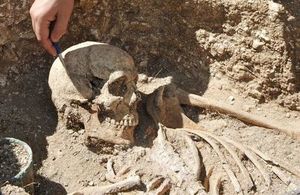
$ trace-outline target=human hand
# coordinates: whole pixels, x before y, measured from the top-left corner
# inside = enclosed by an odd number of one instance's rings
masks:
[[[55,49],[52,44],[52,42],[58,42],[60,38],[64,35],[67,30],[68,23],[73,9],[74,0],[35,0],[30,10],[30,14],[32,19],[32,23],[33,29],[36,35],[37,39],[41,44],[51,55],[56,56],[57,54]]]

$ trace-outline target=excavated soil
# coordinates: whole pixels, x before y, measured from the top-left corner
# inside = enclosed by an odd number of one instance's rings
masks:
[[[25,190],[17,186],[13,186],[13,185],[8,184],[0,188],[0,194],[2,193],[4,195],[29,195],[29,194],[25,192]]]
[[[221,0],[223,1],[193,0],[180,1],[132,0],[101,1],[77,0],[68,33],[61,42],[63,48],[88,40],[106,42],[122,48],[132,55],[140,73],[158,77],[173,76],[177,85],[184,89],[211,99],[230,104],[235,107],[261,117],[265,117],[299,128],[300,124],[300,40],[300,4],[298,0],[290,1],[269,1],[261,0],[243,1]],[[112,148],[111,154],[98,154],[87,149],[84,143],[84,130],[75,131],[67,129],[59,117],[51,100],[51,94],[47,82],[50,67],[53,61],[37,44],[32,31],[28,12],[31,2],[11,0],[0,5],[0,137],[8,136],[18,138],[29,143],[33,150],[36,175],[36,194],[65,194],[87,186],[103,185],[108,183],[105,178],[107,160],[120,152],[119,148]],[[268,155],[287,162],[300,170],[300,141],[276,131],[248,125],[236,119],[212,111],[189,108],[185,108],[189,116],[209,131],[219,135],[224,135],[240,142],[257,148]],[[247,159],[240,155],[253,178],[256,188],[251,194],[281,194],[292,190],[268,169],[273,184],[268,189],[260,174]],[[203,173],[208,172],[213,165],[216,170],[221,170],[220,161],[209,145],[203,142],[197,142],[205,167]],[[233,189],[225,175],[222,184],[222,194],[234,194]],[[288,174],[296,184],[298,178]],[[237,173],[238,179],[243,180],[242,176]]]
[[[28,154],[24,147],[20,146],[19,144],[11,143],[7,140],[0,140],[0,183],[2,183],[12,178],[16,175],[25,167],[28,162],[29,158],[28,159]]]

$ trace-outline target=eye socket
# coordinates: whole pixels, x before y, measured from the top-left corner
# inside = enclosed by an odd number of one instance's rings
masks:
[[[105,82],[103,79],[96,77],[92,77],[92,79],[90,79],[90,83],[92,87],[92,89],[98,89],[98,90],[102,88]]]
[[[95,96],[100,94],[100,91],[103,86],[105,82],[103,79],[96,77],[92,77],[90,80],[90,84]]]
[[[127,91],[127,87],[126,82],[127,80],[125,76],[123,77],[121,77],[112,83],[108,86],[109,92],[115,96],[123,96],[125,95]]]

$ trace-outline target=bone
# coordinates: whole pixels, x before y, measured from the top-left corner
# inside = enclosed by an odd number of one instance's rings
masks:
[[[170,192],[171,187],[172,187],[170,179],[165,179],[164,181],[156,191],[155,191],[154,195],[164,195],[168,193],[169,190]]]
[[[210,138],[203,134],[199,133],[204,140],[210,144],[219,157],[222,163],[223,168],[227,174],[232,183],[234,188],[237,193],[241,192],[241,187],[238,180],[237,179],[227,162],[223,154],[219,149],[219,148]]]
[[[88,187],[73,193],[69,194],[70,195],[102,195],[107,194],[118,193],[130,190],[141,185],[141,180],[139,176],[133,176],[121,181],[110,185],[104,186]]]
[[[295,139],[300,140],[300,128],[296,128],[296,129],[290,127],[284,126],[275,121],[250,114],[239,109],[237,109],[232,106],[226,105],[222,103],[193,94],[191,94],[181,89],[177,89],[176,92],[178,98],[181,104],[183,104],[209,109],[235,117],[240,120],[249,124],[266,128],[271,129],[277,130],[286,134],[290,136]]]
[[[180,129],[188,132],[193,133],[199,136],[205,140],[214,150],[216,152],[220,159],[224,170],[228,176],[231,181],[236,192],[239,193],[241,192],[241,187],[238,180],[237,179],[227,162],[226,159],[223,154],[219,149],[219,147],[215,144],[213,140],[212,140],[206,135],[200,131],[189,129]]]
[[[107,178],[105,179],[113,183],[115,183],[117,181],[115,172],[113,166],[113,160],[111,159],[109,159],[107,163],[107,172],[105,176]]]
[[[128,165],[125,165],[125,167],[124,165],[116,175],[118,177],[120,177],[124,175],[130,171],[131,169],[132,168]]]
[[[246,182],[247,182],[247,189],[248,191],[252,189],[254,185],[254,184],[249,173],[241,161],[237,154],[230,145],[229,145],[219,137],[207,131],[204,131],[200,133],[202,133],[207,135],[218,141],[231,155],[237,164],[241,171],[244,177]]]
[[[110,183],[115,183],[121,180],[124,175],[129,172],[131,167],[127,165],[123,166],[116,174],[115,171],[113,167],[113,163],[114,164],[112,159],[109,159],[107,163],[107,172],[105,176],[107,181],[112,182]]]
[[[282,167],[283,168],[293,174],[300,178],[300,170],[297,169],[293,167],[287,163],[284,162],[278,159],[272,158],[267,155],[264,153],[263,153],[257,149],[253,147],[248,146],[249,150],[250,149],[263,159],[268,163],[271,164]]]
[[[210,188],[209,194],[212,195],[218,195],[220,194],[219,189],[220,191],[221,180],[223,175],[220,173],[215,176],[212,176],[209,183],[210,183],[210,185],[209,190]]]
[[[185,139],[189,146],[189,148],[193,154],[192,156],[194,157],[193,164],[194,164],[193,168],[196,176],[196,178],[194,179],[199,180],[200,175],[201,171],[201,162],[199,156],[199,152],[197,147],[193,141],[188,135],[184,135],[185,137]]]
[[[147,184],[146,189],[147,187],[147,192],[149,192],[160,186],[164,180],[164,178],[160,176],[161,177],[157,177],[153,179]]]
[[[205,187],[206,191],[209,191],[210,187],[210,179],[212,175],[213,171],[215,167],[213,166],[210,167],[206,170],[208,170],[205,178],[203,184],[204,182],[203,186]]]
[[[287,176],[286,175],[286,174],[282,172],[284,171],[281,171],[278,167],[272,166],[272,170],[275,175],[286,185],[288,186],[291,182],[291,178]]]
[[[258,160],[256,154],[251,151],[241,144],[226,137],[223,137],[224,140],[229,143],[236,147],[246,155],[256,167],[262,175],[266,183],[268,188],[270,187],[271,183],[270,175],[268,174],[266,170],[263,166]]]

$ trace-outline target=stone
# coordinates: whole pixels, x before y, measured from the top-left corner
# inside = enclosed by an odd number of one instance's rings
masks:
[[[261,40],[255,39],[254,38],[252,45],[253,48],[257,50],[258,49],[262,47],[265,43],[260,41]]]
[[[233,96],[229,96],[227,99],[231,105],[233,105],[235,101],[235,98]]]

